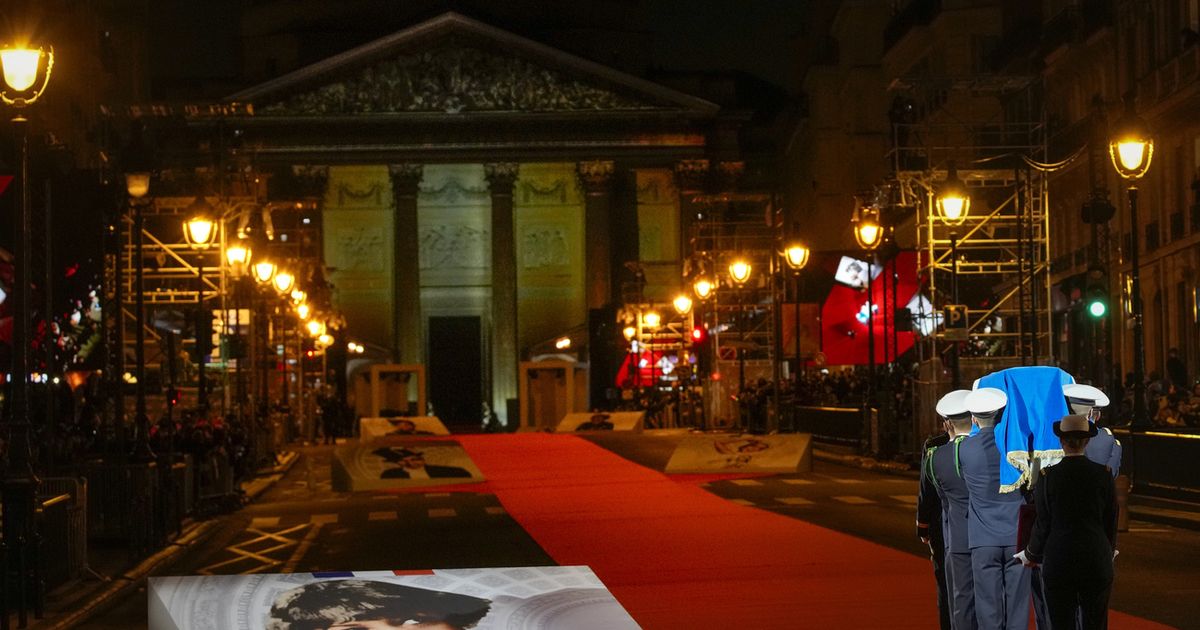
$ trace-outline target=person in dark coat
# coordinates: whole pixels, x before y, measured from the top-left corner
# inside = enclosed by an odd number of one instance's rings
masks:
[[[1098,421],[1102,411],[1109,403],[1109,398],[1099,389],[1088,385],[1073,384],[1062,387],[1072,413],[1087,416],[1089,420],[1097,426],[1097,434],[1088,441],[1085,453],[1089,460],[1105,466],[1109,469],[1111,476],[1115,479],[1119,474],[1123,448],[1121,444],[1107,427],[1100,427]]]
[[[1089,439],[1097,434],[1097,428],[1083,415],[1067,415],[1053,424],[1053,431],[1061,440],[1065,456],[1061,462],[1041,470],[1041,478],[1035,487],[1036,517],[1028,544],[1024,550],[1014,556],[1027,566],[1041,565],[1052,628],[1076,628],[1077,619],[1082,630],[1107,628],[1107,607],[1113,579],[1113,562],[1116,556],[1117,507],[1113,479],[1106,467],[1088,459],[1084,453]]]
[[[1015,558],[1019,511],[1024,499],[1020,492],[1000,493],[1000,453],[995,437],[997,420],[1008,399],[1002,390],[985,387],[973,391],[966,399],[966,405],[979,429],[979,433],[962,441],[959,449],[962,474],[969,492],[968,535],[971,553],[977,623],[981,630],[1023,630],[1027,628],[1030,608],[1031,584],[1030,575]]]
[[[973,630],[977,629],[972,561],[968,535],[969,492],[961,470],[961,445],[970,434],[972,418],[964,403],[971,390],[955,390],[938,402],[937,411],[945,420],[950,439],[947,445],[937,448],[931,456],[929,475],[937,490],[942,508],[947,580],[950,596],[951,625],[956,630]]]
[[[942,630],[950,630],[950,595],[945,562],[945,543],[942,513],[943,507],[932,474],[931,462],[934,452],[949,441],[949,437],[945,432],[926,439],[923,448],[923,453],[917,499],[916,532],[920,541],[928,546],[933,566],[937,592],[940,626]]]

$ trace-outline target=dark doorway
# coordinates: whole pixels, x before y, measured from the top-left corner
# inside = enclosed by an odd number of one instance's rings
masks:
[[[481,423],[482,383],[481,328],[479,317],[457,317],[430,317],[428,326],[429,354],[430,399],[435,413],[452,432],[479,431]]]

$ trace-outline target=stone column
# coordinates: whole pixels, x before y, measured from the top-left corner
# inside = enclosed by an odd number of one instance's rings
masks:
[[[577,172],[581,186],[585,194],[585,289],[588,309],[603,308],[609,301],[612,283],[611,270],[611,183],[615,164],[611,161],[588,161],[577,163]]]
[[[504,424],[510,426],[520,419],[507,417],[507,400],[517,398],[517,370],[518,366],[517,331],[517,268],[514,217],[513,189],[518,173],[518,163],[493,163],[484,165],[486,178],[489,183],[491,198],[492,294],[492,352],[491,407]]]
[[[407,364],[422,363],[422,327],[420,301],[420,281],[418,215],[417,201],[419,184],[422,176],[422,165],[409,163],[389,165],[389,170],[395,207],[393,222],[392,294],[392,353],[394,362]]]

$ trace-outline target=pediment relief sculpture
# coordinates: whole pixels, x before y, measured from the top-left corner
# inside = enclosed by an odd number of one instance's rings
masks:
[[[257,108],[258,113],[268,115],[315,115],[432,112],[453,114],[471,112],[528,112],[661,109],[657,106],[579,80],[561,72],[534,64],[518,57],[489,52],[451,40],[440,47],[417,53],[401,55],[357,71],[349,78]]]

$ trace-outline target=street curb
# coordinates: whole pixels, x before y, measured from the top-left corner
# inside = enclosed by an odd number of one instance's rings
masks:
[[[215,519],[192,524],[179,539],[169,544],[163,549],[147,558],[130,570],[119,576],[114,577],[109,586],[78,609],[58,618],[33,623],[29,626],[31,630],[66,630],[82,623],[101,611],[108,603],[133,591],[157,568],[170,562],[189,547],[205,541],[217,528],[221,521]]]
[[[838,454],[814,448],[813,457],[818,460],[855,467],[862,469],[916,479],[920,477],[918,471],[910,470],[908,466],[897,462],[881,462],[868,457]]]
[[[1161,510],[1139,506],[1130,506],[1129,511],[1131,517],[1137,520],[1176,527],[1182,529],[1200,531],[1200,515],[1177,515],[1172,510]]]
[[[111,578],[109,586],[85,603],[82,607],[63,616],[52,619],[35,621],[28,626],[29,630],[67,630],[81,624],[100,612],[112,601],[120,598],[137,589],[152,572],[174,560],[188,548],[201,543],[208,539],[223,521],[220,517],[208,520],[189,524],[181,536],[125,573]],[[246,493],[250,502],[256,499],[287,473],[299,458],[299,454],[293,451],[283,455],[284,461],[267,471],[266,482]]]

